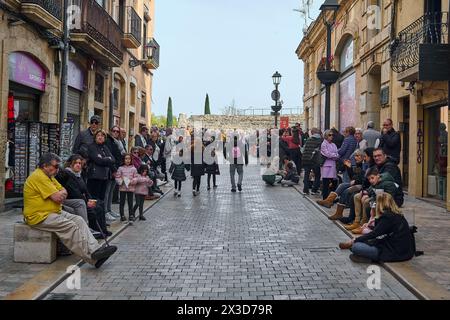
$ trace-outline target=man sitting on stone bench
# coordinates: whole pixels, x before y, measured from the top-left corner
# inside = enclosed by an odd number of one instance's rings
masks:
[[[44,153],[39,162],[39,167],[28,177],[24,186],[24,212],[25,222],[31,227],[43,231],[54,232],[68,249],[90,264],[98,268],[117,250],[117,247],[111,246],[102,247],[92,235],[86,222],[79,216],[73,215],[62,210],[62,203],[67,197],[67,192],[59,183],[55,178],[58,171],[61,160],[57,155],[50,153]]]

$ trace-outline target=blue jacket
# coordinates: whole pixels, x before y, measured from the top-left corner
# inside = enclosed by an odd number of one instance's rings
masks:
[[[350,159],[351,156],[356,149],[358,144],[356,139],[353,135],[349,135],[349,136],[345,138],[343,143],[341,147],[338,151],[341,160],[345,160]]]

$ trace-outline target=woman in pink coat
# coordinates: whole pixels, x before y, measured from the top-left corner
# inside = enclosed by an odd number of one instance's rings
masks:
[[[336,145],[332,141],[334,136],[331,130],[327,130],[324,135],[324,140],[321,146],[321,153],[326,159],[321,169],[321,174],[323,186],[322,193],[323,199],[327,198],[330,192],[330,183],[335,190],[336,186],[337,173],[336,166],[336,162],[339,158],[338,150]]]

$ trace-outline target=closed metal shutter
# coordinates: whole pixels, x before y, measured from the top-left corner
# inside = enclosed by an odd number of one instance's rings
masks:
[[[67,113],[73,114],[76,115],[80,115],[80,107],[81,93],[78,91],[71,88],[69,88],[68,91],[68,96]]]

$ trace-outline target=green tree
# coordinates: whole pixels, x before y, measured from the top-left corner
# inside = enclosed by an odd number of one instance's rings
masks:
[[[173,126],[173,116],[172,105],[172,101],[171,97],[169,97],[167,113],[167,120],[166,127],[168,128],[172,128]]]
[[[205,115],[209,115],[211,114],[210,107],[209,96],[207,93],[205,100],[205,106],[204,113]]]

